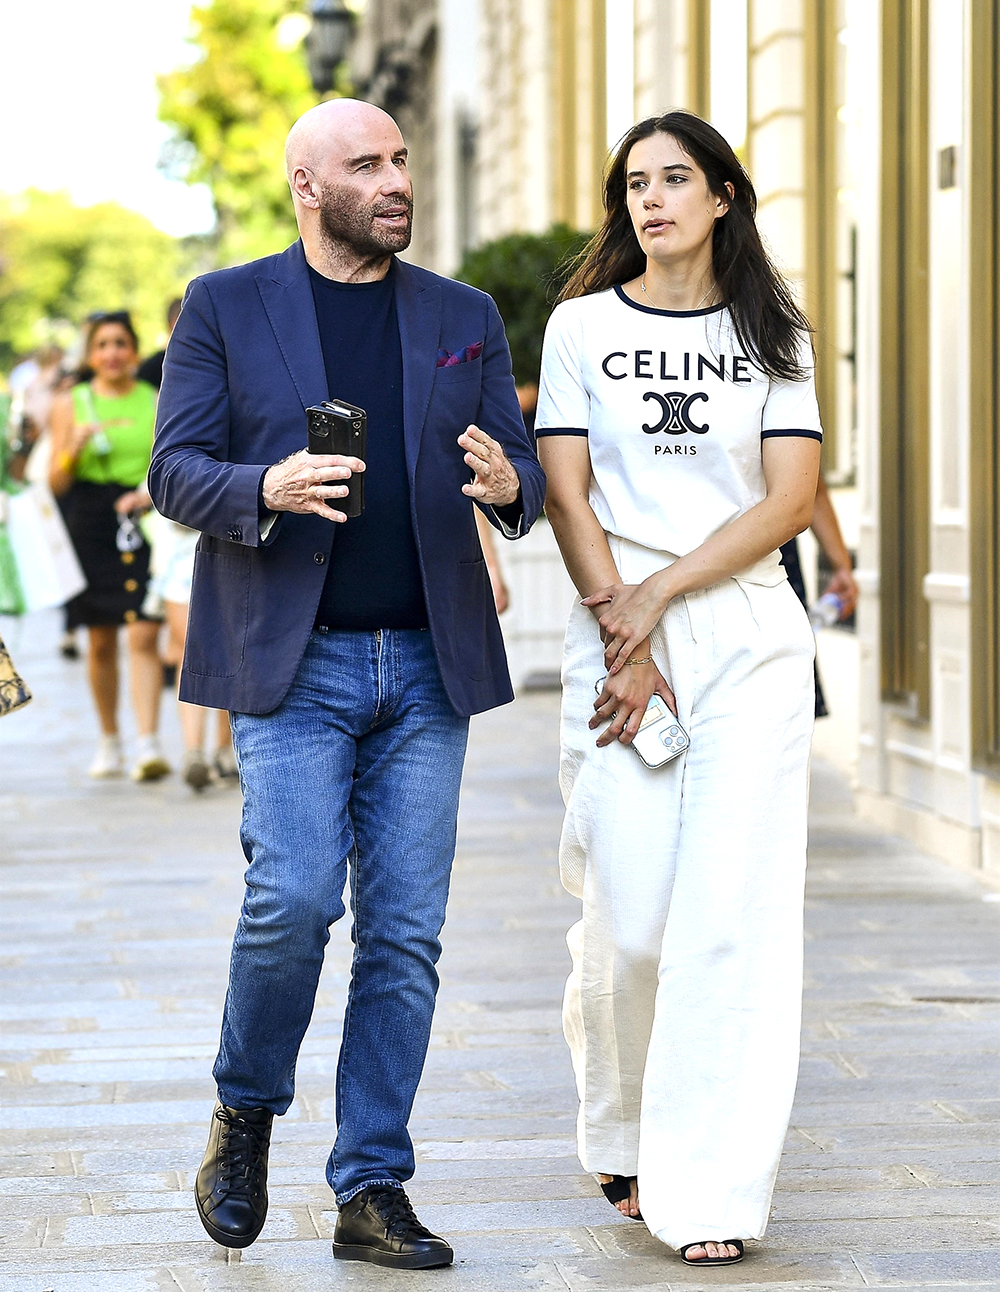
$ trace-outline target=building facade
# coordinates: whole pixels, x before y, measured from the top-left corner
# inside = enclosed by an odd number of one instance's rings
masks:
[[[476,120],[473,238],[483,241],[516,230],[542,230],[558,219],[586,230],[599,220],[602,170],[625,113],[636,119],[674,107],[690,107],[715,121],[743,156],[757,187],[761,230],[814,324],[818,387],[826,432],[824,470],[841,509],[861,591],[856,636],[849,646],[849,683],[857,689],[857,729],[852,751],[859,810],[960,865],[1000,873],[1000,127],[1000,17],[995,4],[970,0],[481,0],[474,8],[479,50],[474,80],[456,63],[451,72],[467,82],[467,110]],[[539,614],[552,613],[550,585],[542,608],[528,580],[519,617],[535,626],[532,661],[550,668],[558,657],[557,620],[539,637]],[[555,552],[545,529],[509,563],[534,562],[534,577]],[[456,264],[456,240],[438,232],[424,259],[446,272]],[[428,166],[447,172],[456,153],[449,142]],[[370,0],[368,12],[408,8],[401,0]],[[516,616],[507,630],[516,661],[522,644]],[[445,25],[443,0],[437,6],[439,39]],[[454,202],[440,180],[437,201]],[[818,584],[814,559],[806,581]],[[434,228],[449,227],[439,211]]]

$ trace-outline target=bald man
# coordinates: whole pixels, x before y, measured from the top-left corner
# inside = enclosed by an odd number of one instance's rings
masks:
[[[344,883],[349,879],[355,951],[336,1081],[337,1136],[325,1172],[339,1204],[334,1256],[407,1269],[450,1264],[452,1247],[420,1225],[403,1189],[415,1169],[407,1126],[431,1027],[469,715],[510,701],[512,693],[487,570],[477,536],[474,506],[509,539],[524,535],[542,507],[544,478],[520,415],[502,323],[489,296],[396,259],[410,242],[413,203],[406,148],[393,119],[373,105],[341,100],[314,107],[290,131],[285,160],[301,239],[279,255],[198,278],[191,285],[167,350],[149,489],[160,512],[200,532],[180,699],[229,711],[244,793],[242,832],[247,887],[234,942],[215,1078],[219,1096],[195,1193],[202,1224],[217,1243],[239,1248],[254,1242],[265,1223],[267,1158],[272,1122],[293,1100],[296,1057],[311,1015],[330,925],[344,915]],[[306,409],[329,399],[360,408],[367,414],[366,458],[306,453]],[[365,510],[349,520],[342,509],[350,476],[364,471]]]

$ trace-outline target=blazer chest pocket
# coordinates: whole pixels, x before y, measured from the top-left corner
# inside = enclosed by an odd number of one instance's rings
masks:
[[[231,677],[242,669],[249,622],[249,606],[251,553],[221,553],[199,549],[195,557],[189,623],[184,664],[187,671],[200,676]]]
[[[482,358],[471,360],[450,366],[443,366],[435,369],[435,388],[441,388],[460,384],[481,378],[482,370]]]

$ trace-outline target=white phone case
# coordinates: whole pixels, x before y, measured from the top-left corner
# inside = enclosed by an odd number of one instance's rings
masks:
[[[655,692],[648,704],[638,731],[632,742],[632,748],[643,763],[651,769],[659,768],[686,750],[690,743],[689,737],[674,714],[670,711],[664,698]],[[599,696],[603,689],[605,678],[601,678],[595,685],[595,691]]]

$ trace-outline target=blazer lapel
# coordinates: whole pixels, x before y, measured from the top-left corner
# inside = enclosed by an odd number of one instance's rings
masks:
[[[257,275],[255,279],[262,302],[280,350],[304,409],[329,398],[325,368],[306,261],[302,243],[298,241],[274,259],[272,272]]]
[[[421,438],[434,379],[442,312],[440,288],[433,280],[423,286],[406,262],[397,261],[396,301],[403,366],[404,436],[408,471],[412,487]]]

